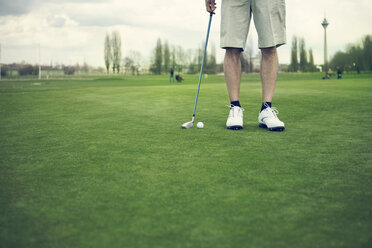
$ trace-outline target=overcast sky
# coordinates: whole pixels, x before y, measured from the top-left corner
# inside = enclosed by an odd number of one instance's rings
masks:
[[[103,66],[103,46],[105,33],[117,30],[122,34],[123,58],[132,50],[139,51],[148,61],[157,39],[167,40],[171,45],[181,46],[186,49],[196,49],[205,38],[209,15],[205,11],[204,0],[144,0],[140,1],[126,0],[0,0],[0,42],[2,46],[2,63],[7,63],[25,61],[31,63],[38,63],[38,46],[41,45],[41,60],[42,64],[58,63],[73,64],[86,62],[96,66]],[[289,63],[291,40],[294,35],[305,38],[307,48],[313,48],[316,63],[323,63],[323,29],[320,24],[325,14],[330,24],[327,30],[328,39],[329,55],[333,54],[337,51],[345,48],[347,44],[357,42],[366,34],[372,34],[372,0],[286,0],[287,10],[287,45],[278,48],[280,63]],[[219,47],[220,11],[221,0],[217,0],[218,9],[213,20],[210,41]],[[249,36],[255,50],[257,50],[257,34],[252,24]],[[221,62],[224,54],[222,49],[217,49],[217,59]]]

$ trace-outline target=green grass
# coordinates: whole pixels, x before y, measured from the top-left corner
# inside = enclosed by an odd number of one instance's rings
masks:
[[[258,128],[257,117],[260,106],[260,84],[258,75],[243,76],[241,88],[241,101],[245,110],[245,128],[240,131],[225,130],[225,122],[229,110],[223,76],[210,76],[202,82],[196,121],[204,121],[205,129],[181,130],[180,125],[191,119],[197,84],[197,76],[187,76],[183,84],[168,84],[167,76],[117,77],[88,78],[90,80],[22,81],[0,81],[0,247],[227,247],[370,247],[372,243],[372,154],[372,75],[348,76],[342,80],[319,80],[321,74],[280,74],[274,104],[280,111],[279,117],[286,123],[286,131],[281,133],[271,132]]]

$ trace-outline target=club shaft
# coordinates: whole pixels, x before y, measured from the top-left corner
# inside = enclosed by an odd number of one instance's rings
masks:
[[[207,48],[209,36],[211,24],[213,14],[211,13],[210,15],[208,27],[205,44],[203,57],[201,66],[199,80],[196,97],[194,106],[193,117],[193,121],[196,113],[196,111],[197,103],[199,94],[201,81],[203,72],[204,64],[205,59],[206,55]]]

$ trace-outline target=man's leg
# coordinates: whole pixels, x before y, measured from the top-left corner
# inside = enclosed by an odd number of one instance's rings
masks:
[[[276,47],[270,47],[261,49],[262,54],[261,65],[261,73],[260,71],[262,86],[262,98],[263,102],[260,113],[258,118],[260,127],[265,128],[271,131],[284,131],[285,127],[283,122],[278,119],[276,110],[271,108],[271,104],[274,94],[278,72],[278,59],[276,49]]]
[[[235,101],[239,101],[240,82],[241,78],[241,66],[240,57],[241,49],[239,48],[227,48],[226,51],[224,61],[224,71],[226,83],[227,88],[229,96],[231,102]]]
[[[262,55],[261,64],[261,68],[260,72],[262,85],[262,99],[265,104],[265,102],[269,102],[271,103],[273,98],[275,89],[278,72],[278,58],[277,54],[276,47],[272,47],[270,48],[262,48],[261,51]]]
[[[229,116],[226,123],[226,128],[234,130],[238,130],[243,128],[243,110],[240,105],[239,101],[239,97],[241,74],[241,67],[240,58],[241,48],[227,48],[226,50],[224,62],[224,71],[226,83],[227,88],[230,100],[230,109]]]

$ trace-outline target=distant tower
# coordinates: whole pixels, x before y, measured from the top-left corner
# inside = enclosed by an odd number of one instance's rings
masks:
[[[325,79],[329,78],[328,77],[327,72],[328,74],[328,67],[327,50],[327,40],[326,29],[329,24],[327,20],[326,19],[325,17],[323,21],[321,24],[323,26],[324,30],[324,67],[325,75]]]

